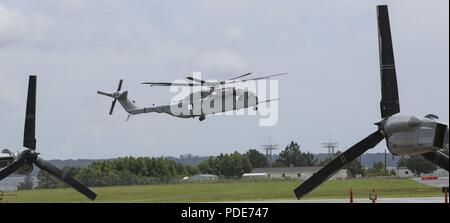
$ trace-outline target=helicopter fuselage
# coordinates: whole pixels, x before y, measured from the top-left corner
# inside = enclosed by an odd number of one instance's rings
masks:
[[[448,137],[448,126],[438,122],[437,120],[430,118],[419,118],[415,116],[392,116],[382,121],[381,125],[386,138],[388,150],[395,155],[419,155],[430,152],[440,150],[443,148],[448,147],[449,138]]]
[[[192,93],[183,99],[174,104],[150,107],[126,109],[129,113],[134,115],[137,114],[153,112],[164,113],[181,118],[192,118],[199,117],[204,120],[205,115],[221,113],[229,111],[257,106],[259,102],[256,94],[246,90],[235,88],[222,88],[224,89],[219,89],[206,93],[205,91],[201,91]],[[132,102],[125,97],[121,98],[122,93],[117,92],[119,101],[125,108]]]
[[[171,105],[171,113],[175,114],[180,112],[180,109],[182,109],[182,116],[193,117],[219,113],[251,107],[258,105],[258,97],[252,92],[246,90],[234,88],[225,88],[223,89],[219,89],[209,92],[200,91],[200,92],[193,93],[177,103]]]

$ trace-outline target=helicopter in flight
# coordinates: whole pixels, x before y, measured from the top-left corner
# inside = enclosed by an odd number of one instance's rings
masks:
[[[445,170],[449,171],[449,157],[441,150],[448,149],[449,141],[448,125],[443,123],[438,120],[438,116],[431,114],[424,117],[397,115],[400,111],[399,97],[393,48],[388,10],[386,5],[377,5],[378,25],[379,52],[381,83],[381,100],[380,104],[381,114],[381,121],[375,123],[377,130],[344,152],[339,155],[307,180],[297,187],[294,191],[297,198],[300,199],[313,190],[341,169],[367,151],[385,140],[387,147],[392,154],[398,155],[421,156]]]
[[[147,107],[140,107],[136,106],[135,101],[128,99],[128,91],[121,91],[123,82],[121,78],[116,92],[110,93],[99,91],[96,93],[113,98],[109,114],[112,115],[117,100],[125,110],[129,114],[127,120],[134,115],[146,113],[163,113],[180,118],[197,118],[201,121],[205,120],[207,115],[221,113],[229,111],[243,109],[253,107],[257,110],[257,104],[266,103],[279,99],[272,99],[260,101],[256,93],[252,92],[247,88],[243,89],[232,85],[253,81],[268,79],[288,74],[283,73],[247,79],[239,79],[250,75],[253,73],[247,73],[227,80],[217,81],[209,81],[203,80],[193,77],[185,77],[189,82],[185,83],[169,82],[143,82],[144,85],[157,86],[168,86],[198,88],[199,90],[193,91],[188,95],[175,103],[171,103],[166,105]]]

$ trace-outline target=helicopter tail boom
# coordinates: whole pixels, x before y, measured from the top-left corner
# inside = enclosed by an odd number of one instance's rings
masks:
[[[112,109],[113,111],[115,104],[116,99],[126,111],[130,114],[134,114],[134,110],[138,109],[138,108],[133,101],[128,98],[128,91],[120,92],[109,93],[98,91],[98,94],[113,98],[114,100],[112,105],[111,106],[110,114],[112,114]]]

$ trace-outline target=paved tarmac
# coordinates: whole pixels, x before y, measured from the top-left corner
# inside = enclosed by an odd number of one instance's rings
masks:
[[[380,198],[379,197],[376,203],[444,203],[444,198],[443,196],[441,197],[421,197],[399,198]],[[258,201],[254,201],[236,202],[239,203],[349,203],[349,199],[318,199],[310,200],[306,199],[308,200],[270,200]],[[371,203],[371,202],[368,198],[366,199],[354,199],[353,203]]]
[[[449,177],[439,177],[438,179],[434,180],[421,180],[421,178],[413,178],[416,182],[424,184],[430,186],[442,188],[443,187],[449,187]]]

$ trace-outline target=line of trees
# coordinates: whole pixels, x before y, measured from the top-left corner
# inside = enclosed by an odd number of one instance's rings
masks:
[[[250,149],[245,155],[247,156],[249,160],[252,167],[255,168],[261,168],[269,166],[269,163],[266,156],[255,149]]]
[[[172,159],[162,158],[138,157],[127,157],[93,162],[89,166],[80,168],[68,167],[62,168],[67,174],[75,177],[87,186],[111,186],[126,185],[149,184],[168,183],[177,182],[184,177],[199,174],[213,174],[225,179],[236,179],[241,178],[243,174],[251,172],[253,168],[261,168],[270,166],[266,156],[255,149],[251,149],[243,154],[237,152],[210,157],[202,161],[196,166],[187,164],[185,165],[178,163]],[[331,159],[324,160],[319,163],[310,152],[302,152],[298,143],[292,141],[278,156],[272,167],[292,167],[324,165],[331,161]],[[385,173],[383,162],[375,162],[372,168],[365,169],[357,158],[348,164],[346,168],[351,176],[372,176],[395,175],[395,171]],[[425,173],[430,173],[436,170],[436,166],[430,162],[419,156],[408,158],[402,158],[399,162],[398,166],[405,166],[418,176]],[[37,188],[47,189],[65,187],[66,185],[44,171],[40,171],[37,176],[38,180]],[[27,189],[32,188],[32,181],[30,176],[25,181],[18,186],[18,189]]]
[[[225,179],[236,179],[241,178],[244,173],[249,173],[255,168],[269,167],[270,165],[265,155],[255,149],[251,149],[243,154],[237,152],[210,157],[202,161],[197,165],[182,164],[178,163],[172,159],[162,158],[136,157],[126,157],[108,160],[96,161],[85,167],[78,168],[72,167],[64,167],[63,169],[68,175],[73,176],[87,186],[108,186],[129,185],[148,184],[171,183],[179,182],[183,177],[199,174],[213,174]],[[331,158],[318,162],[310,152],[302,152],[298,143],[292,141],[278,156],[274,163],[271,164],[272,167],[295,167],[306,166],[325,165],[332,160]],[[348,164],[346,167],[350,175],[354,177],[358,175],[365,176],[384,176],[395,175],[395,171],[385,171],[383,162],[375,162],[372,168],[367,169],[362,166],[360,160],[356,159]],[[419,155],[413,157],[400,159],[398,166],[406,167],[419,176],[422,174],[430,173],[436,170],[436,166]],[[66,185],[44,171],[39,171],[37,178],[38,182],[37,188],[47,189],[65,187]],[[17,189],[31,189],[33,185],[31,176],[27,176]]]
[[[190,165],[183,165],[175,162],[175,161],[164,158],[157,158],[141,157],[137,158],[131,157],[120,158],[93,162],[89,166],[80,168],[70,167],[62,168],[69,175],[73,176],[87,186],[107,186],[130,185],[148,184],[169,183],[175,181],[183,176],[190,175],[194,175],[200,173],[197,167]],[[38,184],[37,188],[47,189],[52,188],[65,187],[64,183],[43,171],[38,172]]]
[[[165,183],[169,183],[178,178],[187,175],[194,175],[199,173],[198,168],[188,165],[183,165],[175,162],[175,161],[164,158],[157,158],[141,157],[137,158],[131,157],[126,157],[115,159],[95,162],[85,168],[80,168],[76,175],[80,181],[89,186],[110,186],[121,185],[144,184]]]
[[[221,176],[228,179],[233,178],[241,178],[244,173],[252,172],[252,166],[249,157],[245,154],[241,154],[236,152],[229,154],[220,154],[219,156],[213,157],[201,162],[198,166],[200,172],[210,174]]]
[[[433,163],[427,160],[421,156],[413,156],[406,158],[407,157],[403,157],[399,160],[398,164],[398,167],[404,167],[408,168],[411,172],[420,177],[422,174],[426,174],[431,173],[437,169],[436,165]]]
[[[269,163],[265,155],[255,149],[251,149],[243,154],[237,152],[210,157],[196,165],[183,165],[171,159],[164,158],[134,157],[126,157],[108,160],[95,161],[88,166],[79,168],[71,167],[62,168],[66,173],[76,178],[87,186],[112,186],[125,185],[148,184],[166,183],[177,182],[185,176],[190,176],[202,173],[205,174],[213,174],[225,179],[234,179],[241,178],[244,173],[251,172],[253,168],[259,168],[268,167]],[[283,167],[294,166],[305,166],[316,165],[317,162],[311,153],[303,153],[300,149],[299,143],[291,142],[279,155],[273,166]],[[44,171],[40,171],[37,176],[38,180],[37,188],[47,189],[65,187],[66,185]]]
[[[313,154],[309,152],[302,152],[300,149],[300,145],[293,141],[288,145],[287,145],[283,151],[279,154],[277,159],[273,165],[275,167],[291,167],[312,166],[316,166],[318,163]]]

